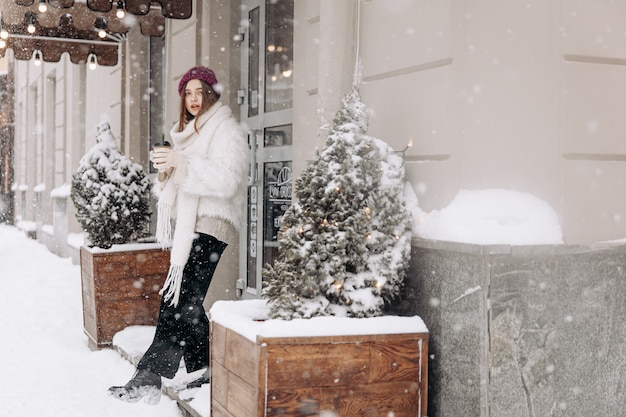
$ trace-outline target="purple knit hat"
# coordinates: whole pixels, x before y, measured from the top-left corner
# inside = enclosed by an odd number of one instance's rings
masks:
[[[179,83],[178,88],[178,92],[180,96],[186,83],[191,80],[196,79],[204,81],[210,85],[218,98],[221,96],[220,92],[213,86],[218,83],[218,82],[214,72],[210,69],[206,67],[202,66],[197,66],[188,70],[182,77]]]

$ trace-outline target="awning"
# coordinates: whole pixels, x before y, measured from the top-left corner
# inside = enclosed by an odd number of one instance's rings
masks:
[[[68,52],[71,62],[78,64],[86,63],[92,55],[97,58],[98,65],[113,66],[118,63],[118,47],[131,27],[138,25],[142,34],[149,36],[162,36],[165,32],[165,18],[184,19],[192,16],[192,0],[163,0],[159,1],[141,0],[127,0],[123,1],[109,0],[50,0],[41,2],[40,0],[0,0],[0,26],[9,36],[5,39],[0,38],[0,57],[4,56],[7,49],[11,48],[17,60],[30,60],[34,56],[48,62],[58,62],[62,54]],[[47,11],[40,11],[40,3],[45,3]],[[119,11],[125,12],[123,18],[118,15]]]

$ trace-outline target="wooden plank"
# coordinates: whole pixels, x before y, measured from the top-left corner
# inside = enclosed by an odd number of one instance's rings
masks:
[[[299,389],[271,390],[267,392],[266,401],[266,409],[265,416],[269,417],[278,416],[318,416],[320,411],[320,400],[321,392],[320,388],[303,388]]]
[[[124,300],[108,300],[104,298],[99,302],[98,317],[98,341],[105,341],[110,342],[115,334],[127,327],[134,325],[156,325],[158,309],[158,305],[155,300],[139,299],[132,302],[128,302]]]
[[[256,388],[232,373],[229,373],[227,388],[227,410],[235,417],[253,417],[259,415],[258,413],[257,404],[258,394]]]
[[[83,318],[85,330],[95,338],[96,336],[96,308],[94,290],[91,266],[90,257],[83,253],[83,249],[81,248],[80,256],[81,258],[81,285],[83,305]]]
[[[211,360],[220,364],[224,366],[225,360],[226,338],[226,329],[222,326],[212,321],[210,323],[210,338]]]
[[[94,280],[95,294],[100,298],[112,299],[113,298],[129,300],[130,303],[134,300],[145,298],[152,296],[159,298],[158,293],[164,281],[165,275],[147,275],[139,278],[130,276],[116,277],[111,276],[107,277],[98,277]]]
[[[109,256],[94,256],[93,262],[94,264],[94,279],[106,282],[107,279],[112,278],[126,278],[134,275],[135,273],[130,262],[126,259],[127,257],[123,255],[105,253]]]
[[[224,368],[221,364],[216,362],[212,362],[211,367],[211,372],[212,376],[211,381],[211,398],[212,402],[217,402],[226,408],[228,405],[228,395],[227,391],[228,387],[228,380],[229,374],[226,368]]]
[[[209,415],[212,417],[236,417],[232,414],[225,408],[220,404],[212,401],[211,404],[211,411]]]
[[[133,277],[147,275],[159,275],[166,274],[169,268],[169,251],[164,251],[160,249],[149,249],[147,250],[111,252],[90,252],[96,275],[108,277]]]
[[[226,351],[225,366],[229,371],[242,379],[252,386],[257,386],[257,377],[258,355],[256,344],[243,336],[238,334],[230,329],[226,330]]]
[[[96,313],[93,309],[85,308],[83,310],[83,314],[84,330],[95,338],[97,331],[96,317]]]
[[[256,367],[258,376],[257,377],[256,389],[257,393],[257,417],[266,417],[265,415],[266,401],[268,388],[267,387],[267,379],[268,371],[267,366],[268,358],[267,345],[262,344],[262,345],[257,346],[257,362]]]
[[[416,410],[419,410],[420,401],[419,394],[419,384],[407,382],[392,382],[348,387],[322,388],[321,393],[320,410],[329,410],[343,417],[384,416],[392,415],[396,417],[416,417]]]
[[[155,249],[157,250],[144,251],[138,252],[134,254],[136,264],[138,269],[147,275],[156,275],[167,274],[169,267],[170,252],[167,250]]]
[[[91,255],[84,246],[81,246],[80,251],[80,255],[81,269],[84,270],[88,272],[90,276],[92,276],[93,266],[93,259]]]
[[[309,345],[290,345],[267,346],[268,357],[267,370],[268,374],[267,383],[267,390],[281,388],[294,388],[310,386],[330,386],[334,387],[367,383],[369,376],[369,344],[353,343],[327,343],[323,344]]]
[[[428,349],[429,345],[428,340],[423,340],[421,344],[421,363],[420,372],[421,376],[420,381],[420,412],[419,417],[427,416],[428,400]]]
[[[344,335],[322,336],[315,336],[273,337],[257,336],[257,345],[265,344],[270,345],[298,345],[328,343],[330,339],[334,343],[366,343],[370,342],[395,343],[398,341],[428,339],[429,333],[401,333],[397,334],[382,334],[360,335]]]
[[[386,382],[391,381],[420,381],[421,357],[421,341],[417,340],[410,340],[406,341],[401,341],[391,344],[387,344],[373,341],[370,345],[371,364],[370,383]]]

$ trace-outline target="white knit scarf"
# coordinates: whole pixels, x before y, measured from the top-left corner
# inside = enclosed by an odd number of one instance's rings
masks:
[[[187,168],[184,164],[175,169],[163,188],[157,204],[157,215],[156,238],[164,249],[172,239],[171,220],[171,213],[172,207],[177,206],[177,213],[171,250],[169,271],[163,287],[159,293],[164,296],[164,301],[170,301],[170,305],[177,306],[179,301],[184,268],[188,260],[195,234],[195,227],[199,201],[199,195],[184,192],[181,185],[185,182],[187,175]],[[187,124],[182,132],[178,132],[178,123],[174,126],[170,133],[174,145],[174,149],[184,157],[194,155],[206,155],[210,143],[214,138],[215,131],[221,122],[230,117],[231,113],[230,109],[218,102],[213,105],[209,110],[198,118],[197,124],[200,135],[196,134],[194,120]]]

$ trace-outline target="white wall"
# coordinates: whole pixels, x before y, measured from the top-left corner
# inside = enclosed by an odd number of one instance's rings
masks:
[[[401,150],[411,141],[414,145],[407,151],[406,170],[424,210],[443,209],[461,189],[507,188],[531,193],[547,201],[558,213],[567,244],[626,238],[626,194],[622,193],[626,176],[626,120],[621,113],[626,104],[626,37],[626,3],[565,1],[532,3],[525,1],[471,0],[466,2],[413,0],[362,0],[359,18],[343,17],[344,27],[329,38],[324,24],[357,9],[357,0],[338,2],[321,0],[296,3],[294,122],[294,169],[297,175],[323,143],[317,134],[340,104],[337,99],[357,41],[350,43],[350,34],[359,24],[359,51],[363,66],[362,97],[371,112],[369,133],[388,142],[394,149]]]

